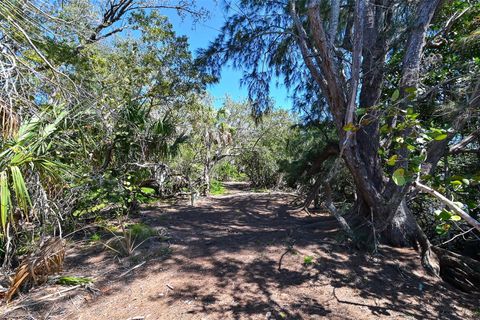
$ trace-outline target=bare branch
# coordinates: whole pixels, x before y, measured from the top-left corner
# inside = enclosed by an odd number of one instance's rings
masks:
[[[297,42],[300,48],[303,57],[307,66],[316,82],[318,83],[323,90],[327,90],[327,84],[321,73],[320,69],[313,63],[312,56],[309,52],[309,47],[307,43],[308,36],[296,11],[295,1],[291,1],[290,10],[291,15],[298,33]],[[316,52],[315,55],[319,55]]]
[[[363,30],[365,11],[365,0],[357,0],[356,3],[355,10],[354,33],[351,74],[350,85],[350,96],[348,102],[345,118],[345,125],[352,123],[354,115],[359,83],[360,79],[361,63],[363,44]],[[353,131],[348,131],[345,136],[342,149],[348,142],[349,138],[352,135]]]
[[[474,132],[467,136],[459,142],[453,145],[449,148],[449,153],[451,154],[455,154],[460,153],[464,151],[466,151],[465,147],[480,136],[480,128],[475,131]],[[478,152],[478,150],[467,150],[470,151],[474,151]]]
[[[329,32],[329,39],[331,44],[334,45],[336,37],[338,26],[340,11],[340,1],[342,0],[332,0],[331,9],[330,19]]]
[[[480,231],[480,223],[463,210],[456,204],[437,191],[432,188],[425,185],[421,183],[417,180],[414,184],[415,187],[421,191],[429,194],[433,196],[446,205],[453,211],[469,224],[477,230]]]
[[[439,41],[441,42],[437,42],[437,39],[442,36],[449,32],[452,27],[455,23],[459,19],[468,11],[473,8],[471,6],[467,6],[467,7],[460,11],[456,11],[445,23],[445,24],[440,31],[438,31],[436,35],[431,39],[429,41],[427,44],[428,47],[434,47],[438,46],[442,44],[442,40]]]
[[[339,128],[343,127],[342,123],[345,115],[346,99],[342,88],[345,87],[341,80],[340,74],[334,57],[335,55],[333,49],[327,40],[323,26],[323,22],[320,15],[320,0],[311,0],[308,5],[307,12],[310,24],[310,30],[312,34],[313,42],[318,51],[321,62],[319,66],[328,85],[325,94],[331,110],[334,115],[337,127]]]

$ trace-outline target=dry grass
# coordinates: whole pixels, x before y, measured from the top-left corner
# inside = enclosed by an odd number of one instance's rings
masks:
[[[39,250],[24,260],[16,270],[9,289],[5,295],[5,299],[8,303],[22,286],[30,284],[37,285],[44,283],[47,281],[49,275],[51,275],[61,271],[63,266],[65,251],[65,240],[58,238],[50,238],[41,245]]]

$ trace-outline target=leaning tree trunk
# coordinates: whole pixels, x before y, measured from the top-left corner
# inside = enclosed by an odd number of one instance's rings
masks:
[[[408,191],[408,186],[399,187],[395,185],[389,177],[385,177],[381,164],[381,159],[378,153],[380,142],[378,115],[373,111],[368,117],[366,124],[357,132],[355,140],[345,158],[346,162],[356,181],[358,200],[355,208],[361,217],[369,217],[380,222],[378,225],[383,241],[395,246],[408,246],[418,243],[422,250],[423,259],[427,268],[436,273],[436,263],[431,250],[431,245],[408,208],[405,197]],[[391,13],[381,7],[377,7],[369,4],[366,11],[364,46],[369,50],[365,50],[362,65],[364,76],[360,98],[360,106],[366,109],[377,104],[380,97],[384,74],[383,67],[388,46],[386,42],[384,28],[388,26],[391,19]],[[408,104],[408,98],[407,89],[417,87],[420,64],[427,30],[434,13],[439,5],[440,0],[423,0],[418,5],[415,19],[410,28],[410,36],[405,49],[400,86],[400,91],[404,102],[400,106],[405,109]],[[399,150],[403,159],[408,159],[408,150]],[[404,135],[409,134],[406,129]],[[406,166],[406,162],[399,165]]]
[[[396,186],[390,177],[386,177],[383,171],[381,158],[378,154],[381,139],[379,131],[378,114],[370,113],[371,119],[361,118],[359,131],[344,131],[345,126],[355,125],[355,113],[358,89],[361,88],[361,108],[375,106],[380,98],[381,88],[385,71],[381,68],[385,63],[385,55],[389,49],[386,37],[392,10],[392,2],[368,3],[364,0],[356,0],[353,17],[354,33],[351,40],[352,64],[348,83],[340,71],[335,55],[334,45],[328,41],[321,14],[321,0],[310,0],[307,6],[308,34],[304,28],[304,24],[298,14],[294,1],[290,2],[290,12],[298,36],[296,40],[306,65],[328,103],[340,139],[339,150],[354,180],[358,199],[352,216],[372,222],[372,226],[379,231],[384,241],[399,245],[408,245],[417,241],[422,250],[423,258],[428,259],[433,255],[428,240],[416,225],[415,219],[408,210],[405,199],[409,186]],[[399,89],[403,102],[399,107],[407,109],[408,89],[416,87],[419,78],[420,64],[428,28],[431,20],[441,0],[420,0],[416,12],[409,27],[409,38],[405,48]],[[409,150],[400,150],[400,159],[408,159]],[[398,166],[407,169],[407,161],[403,161]],[[402,135],[407,136],[409,131],[405,129]]]

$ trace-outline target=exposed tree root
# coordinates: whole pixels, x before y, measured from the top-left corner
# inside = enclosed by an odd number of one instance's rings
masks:
[[[466,292],[470,292],[480,294],[480,261],[455,253],[439,247],[432,247],[433,252],[435,252],[439,259],[440,265],[440,274],[443,280]]]
[[[428,238],[423,231],[419,225],[415,221],[417,230],[416,239],[420,247],[421,251],[421,259],[423,267],[432,275],[439,276],[441,268],[438,257],[436,255],[432,250],[432,246]]]

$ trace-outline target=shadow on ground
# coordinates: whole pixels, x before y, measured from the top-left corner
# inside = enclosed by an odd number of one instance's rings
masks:
[[[110,271],[96,282],[95,286],[100,292],[100,297],[94,298],[82,310],[88,319],[88,314],[109,314],[115,318],[122,311],[108,308],[116,301],[141,296],[142,311],[155,310],[166,316],[158,319],[184,319],[199,319],[206,315],[211,319],[368,319],[372,318],[465,319],[473,316],[467,311],[475,308],[475,299],[425,274],[420,266],[417,253],[412,250],[381,246],[377,255],[369,255],[355,250],[344,244],[335,220],[327,215],[310,217],[289,208],[290,195],[279,193],[273,194],[240,192],[238,187],[230,186],[233,194],[201,200],[196,207],[184,205],[144,208],[137,219],[155,228],[167,228],[170,235],[172,254],[167,256],[154,252],[165,244],[150,243],[143,248],[147,262],[124,277],[115,278],[142,260],[134,261],[120,269],[113,259],[90,252],[68,260],[69,266],[78,270],[92,268],[97,257],[99,266]],[[316,229],[304,227],[312,222],[316,223]],[[278,261],[283,256],[280,270]],[[59,314],[68,312],[59,308]]]

